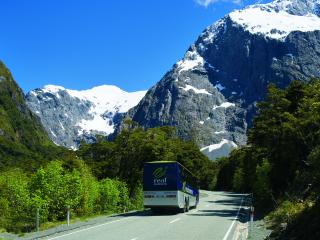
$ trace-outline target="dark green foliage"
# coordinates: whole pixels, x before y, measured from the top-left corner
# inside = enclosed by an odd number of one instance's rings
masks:
[[[260,209],[265,211],[277,206],[278,202],[288,198],[292,201],[302,201],[306,199],[314,199],[319,195],[320,157],[320,81],[314,80],[309,83],[305,83],[294,81],[284,90],[279,89],[272,85],[268,86],[268,94],[266,100],[258,104],[259,112],[254,120],[252,129],[248,132],[248,146],[234,151],[227,158],[219,160],[220,170],[217,185],[218,188],[223,189],[249,192],[253,192],[255,197],[256,203]]]

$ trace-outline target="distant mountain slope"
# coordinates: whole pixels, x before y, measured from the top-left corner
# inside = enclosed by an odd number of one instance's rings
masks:
[[[176,126],[179,136],[185,139],[192,139],[196,141],[206,155],[212,159],[227,154],[232,148],[246,143],[246,131],[255,113],[255,103],[265,98],[267,84],[273,83],[280,87],[285,87],[294,79],[306,81],[314,77],[320,77],[320,35],[319,0],[276,0],[271,3],[254,5],[232,12],[204,30],[197,40],[186,52],[184,58],[176,63],[155,86],[151,88],[143,99],[136,107],[129,111],[128,116],[146,128],[158,126],[169,125]]]
[[[91,89],[82,91],[71,90],[58,86],[48,85],[44,87],[30,91],[26,96],[27,104],[32,111],[41,118],[42,123],[48,133],[49,137],[57,144],[70,148],[77,148],[80,141],[83,139],[90,142],[95,140],[95,135],[98,134],[106,136],[114,131],[114,126],[120,119],[121,114],[133,107],[139,102],[146,92],[144,91],[130,93],[126,92],[115,86],[110,86],[106,85],[95,87]]]
[[[0,60],[0,169],[10,165],[13,166],[19,165],[19,161],[25,161],[36,158],[39,153],[41,148],[53,145],[42,126],[38,117],[31,112],[25,103],[24,96],[22,91],[13,79],[11,73]],[[30,161],[29,168],[32,165]]]

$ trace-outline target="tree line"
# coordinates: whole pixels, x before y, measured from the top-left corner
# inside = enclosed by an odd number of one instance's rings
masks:
[[[311,208],[319,209],[320,171],[320,80],[313,80],[308,83],[304,83],[300,81],[294,81],[285,89],[280,89],[273,85],[269,85],[266,100],[257,104],[258,112],[253,122],[253,127],[248,131],[248,145],[234,151],[228,157],[219,159],[219,170],[216,189],[227,190],[233,190],[239,192],[253,193],[256,204],[261,213],[267,213],[275,209],[272,216],[282,218],[281,221],[293,220],[298,214]]]

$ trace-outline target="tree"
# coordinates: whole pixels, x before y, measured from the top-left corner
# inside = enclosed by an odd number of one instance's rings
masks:
[[[19,169],[13,169],[5,172],[3,172],[0,176],[0,225],[6,229],[10,231],[18,232],[21,230],[27,231],[33,228],[33,222],[35,212],[30,206],[30,199],[28,187],[28,176]]]

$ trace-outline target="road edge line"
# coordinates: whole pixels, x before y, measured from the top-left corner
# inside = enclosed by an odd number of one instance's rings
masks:
[[[168,223],[171,224],[180,220],[181,220],[181,218],[177,218],[173,220]]]
[[[228,238],[231,231],[235,223],[238,219],[239,214],[242,207],[244,197],[242,197],[240,206],[238,210],[237,214],[229,228],[223,239],[223,240],[227,240],[227,238]]]

